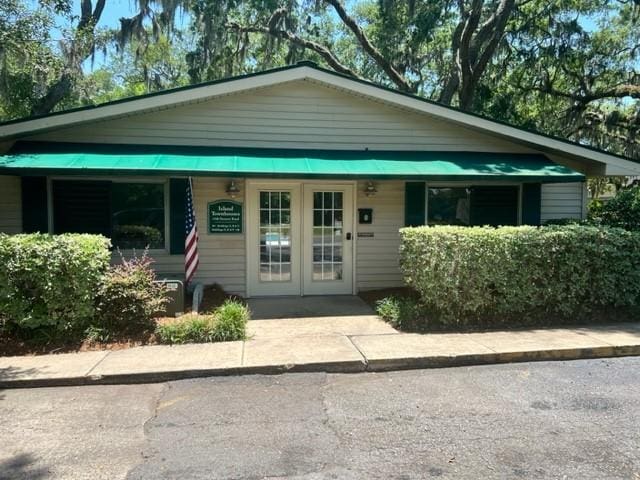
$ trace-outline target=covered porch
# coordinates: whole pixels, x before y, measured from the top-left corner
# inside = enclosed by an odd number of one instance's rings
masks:
[[[230,293],[248,297],[319,295],[355,295],[358,291],[400,286],[402,281],[398,266],[398,229],[408,225],[458,224],[463,225],[496,225],[541,224],[547,216],[582,216],[584,175],[538,154],[447,152],[364,151],[171,147],[18,143],[10,153],[0,159],[0,174],[18,184],[22,193],[15,203],[21,211],[21,231],[102,233],[125,254],[148,247],[158,273],[177,277],[184,273],[185,201],[188,178],[193,184],[193,203],[199,231],[200,265],[195,280],[206,284],[217,283]],[[545,191],[548,198],[559,202],[545,207]]]

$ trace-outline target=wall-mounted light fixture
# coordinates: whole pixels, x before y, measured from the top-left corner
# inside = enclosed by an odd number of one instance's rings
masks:
[[[370,197],[374,196],[377,192],[377,190],[373,182],[369,181],[366,186],[364,190],[364,192],[367,197]]]
[[[229,184],[227,185],[226,192],[230,198],[234,199],[235,198],[239,195],[240,191],[239,187],[236,184],[234,180],[231,180]]]

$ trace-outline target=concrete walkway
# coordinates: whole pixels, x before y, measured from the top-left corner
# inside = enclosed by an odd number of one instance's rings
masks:
[[[124,350],[16,357],[0,357],[0,388],[40,386],[153,382],[192,377],[257,373],[272,374],[290,371],[356,372],[545,360],[561,360],[636,355],[640,355],[640,324],[619,324],[573,328],[488,332],[484,333],[412,334],[399,333],[373,315],[354,315],[341,317],[321,317],[253,320],[249,324],[250,340],[226,343],[136,347]]]

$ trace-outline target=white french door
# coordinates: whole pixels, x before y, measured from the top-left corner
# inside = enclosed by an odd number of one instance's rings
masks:
[[[353,184],[308,183],[279,181],[267,182],[248,181],[247,186],[247,287],[249,296],[353,294]]]
[[[337,184],[304,184],[303,189],[304,214],[303,221],[303,294],[308,295],[341,294],[353,294],[353,277],[352,273],[353,243],[353,186]]]
[[[250,296],[281,295],[299,295],[301,290],[301,266],[300,262],[301,216],[300,210],[301,202],[301,188],[299,183],[248,183],[249,187],[247,194],[247,235],[248,291]]]

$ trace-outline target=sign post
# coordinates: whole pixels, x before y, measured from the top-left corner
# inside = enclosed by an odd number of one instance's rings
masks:
[[[242,204],[231,200],[221,200],[208,203],[208,234],[239,234],[243,232]]]

